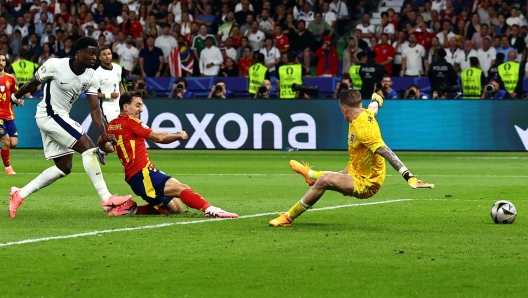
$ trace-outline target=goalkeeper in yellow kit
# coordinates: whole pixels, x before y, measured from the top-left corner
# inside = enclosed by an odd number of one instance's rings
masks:
[[[342,92],[339,96],[339,104],[345,119],[349,124],[348,141],[348,150],[350,157],[347,167],[342,172],[313,171],[308,164],[301,164],[294,160],[290,160],[290,165],[294,171],[304,176],[307,183],[312,186],[302,199],[293,206],[285,213],[280,213],[278,217],[269,222],[269,226],[291,226],[293,220],[312,207],[322,196],[326,190],[338,191],[344,195],[351,196],[362,199],[368,198],[377,193],[384,181],[386,174],[385,159],[395,169],[401,173],[403,177],[412,188],[433,188],[434,184],[428,184],[416,179],[400,160],[384,142],[382,138],[379,126],[375,118],[379,109],[383,105],[384,89],[376,88],[368,108],[363,110],[361,94],[357,90],[349,89]]]

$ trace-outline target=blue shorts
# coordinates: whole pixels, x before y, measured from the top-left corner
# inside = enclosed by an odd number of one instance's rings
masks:
[[[16,125],[14,120],[8,120],[0,119],[0,138],[5,137],[3,136],[8,135],[11,137],[18,137],[18,133]]]
[[[164,196],[164,188],[167,181],[172,177],[155,168],[153,165],[144,168],[132,177],[128,182],[135,194],[141,197],[153,207],[160,207],[165,206],[174,198]]]

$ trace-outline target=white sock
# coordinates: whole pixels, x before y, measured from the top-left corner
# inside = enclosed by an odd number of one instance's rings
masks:
[[[51,184],[60,178],[64,177],[67,175],[55,166],[46,169],[38,176],[29,183],[22,188],[19,193],[20,197],[25,198],[38,190],[47,186]]]
[[[99,164],[98,158],[96,155],[97,148],[92,148],[82,153],[82,158],[83,164],[85,171],[88,175],[92,181],[92,182],[102,201],[105,202],[111,197],[111,195],[108,189],[104,180],[101,168]]]
[[[313,180],[315,180],[312,175],[314,172],[313,170],[309,170],[308,175],[309,178]]]

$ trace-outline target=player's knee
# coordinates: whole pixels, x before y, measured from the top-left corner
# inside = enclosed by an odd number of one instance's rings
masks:
[[[327,189],[332,185],[332,181],[331,180],[330,175],[329,175],[325,173],[326,174],[324,174],[318,178],[314,185],[314,186],[322,188]]]

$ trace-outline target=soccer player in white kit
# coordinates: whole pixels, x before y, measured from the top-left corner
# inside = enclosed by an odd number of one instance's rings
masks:
[[[101,65],[95,71],[100,80],[100,88],[98,93],[98,97],[100,101],[100,104],[104,119],[108,123],[119,116],[120,112],[119,102],[120,94],[123,94],[125,91],[121,81],[122,72],[122,68],[112,64],[112,52],[110,46],[104,46],[99,49],[99,60],[101,61]]]
[[[90,37],[80,37],[75,45],[76,53],[75,58],[49,58],[37,71],[33,79],[20,88],[11,98],[12,103],[17,104],[23,95],[33,90],[43,82],[47,82],[45,88],[44,96],[41,102],[37,105],[36,122],[41,132],[46,160],[53,159],[55,165],[45,170],[37,177],[20,189],[16,187],[11,187],[10,192],[9,215],[15,218],[17,209],[29,195],[71,173],[73,155],[74,151],[81,153],[84,169],[90,178],[101,199],[103,210],[111,216],[127,214],[127,212],[115,207],[125,204],[131,199],[131,195],[124,196],[112,195],[109,191],[104,180],[98,159],[99,153],[92,141],[83,130],[80,124],[70,118],[69,114],[73,104],[82,93],[86,93],[93,122],[100,133],[102,139],[115,145],[117,141],[114,135],[106,133],[96,92],[99,88],[99,79],[92,68],[95,62],[98,49],[97,41]]]

